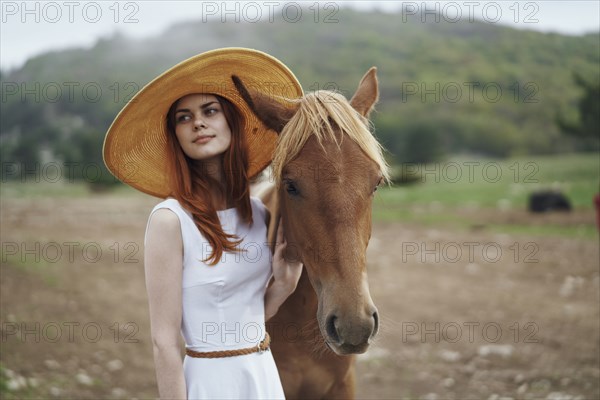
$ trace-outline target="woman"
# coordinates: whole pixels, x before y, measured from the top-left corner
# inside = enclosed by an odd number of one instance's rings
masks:
[[[283,392],[272,356],[268,349],[269,338],[264,324],[294,290],[302,268],[300,263],[287,263],[282,256],[285,244],[280,233],[272,260],[266,241],[267,211],[259,199],[249,197],[249,180],[263,169],[269,161],[276,136],[260,123],[237,94],[231,82],[231,74],[238,75],[255,89],[282,99],[301,96],[301,88],[292,73],[277,60],[261,52],[245,49],[221,49],[202,54],[177,65],[151,82],[123,109],[107,133],[104,151],[105,161],[110,170],[123,181],[144,192],[167,199],[155,207],[149,218],[145,238],[145,268],[158,387],[161,398],[283,398]],[[180,331],[186,341],[186,357],[182,364],[179,343]]]

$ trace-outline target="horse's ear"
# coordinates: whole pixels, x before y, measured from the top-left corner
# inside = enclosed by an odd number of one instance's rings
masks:
[[[279,134],[283,128],[296,112],[296,108],[292,109],[286,107],[282,104],[274,99],[264,94],[254,90],[249,91],[238,76],[232,74],[231,78],[236,88],[241,96],[256,115],[266,126]]]
[[[374,106],[377,102],[379,98],[378,80],[376,75],[377,69],[376,67],[371,67],[366,74],[365,74],[360,82],[357,90],[350,101],[350,103],[355,110],[365,117],[368,117]]]

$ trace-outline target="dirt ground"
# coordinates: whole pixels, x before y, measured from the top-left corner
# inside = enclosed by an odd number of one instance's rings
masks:
[[[380,333],[369,351],[357,360],[357,397],[361,399],[564,399],[600,399],[600,377],[599,252],[598,239],[576,239],[554,236],[537,237],[494,233],[482,223],[464,231],[396,223],[375,223],[368,256],[371,293],[382,319]],[[119,196],[105,194],[80,198],[23,199],[9,196],[2,199],[1,216],[2,259],[0,288],[2,337],[0,358],[2,398],[136,398],[141,399],[157,397],[150,338],[143,266],[143,234],[147,217],[156,200],[142,195]],[[551,218],[552,222],[594,224],[594,215],[592,211]],[[510,210],[503,219],[542,225],[544,219]],[[483,213],[478,220],[498,220],[497,215]]]

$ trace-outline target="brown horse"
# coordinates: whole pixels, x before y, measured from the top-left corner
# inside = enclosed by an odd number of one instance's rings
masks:
[[[378,314],[369,292],[366,269],[366,251],[371,233],[371,208],[373,196],[378,186],[388,178],[388,169],[382,154],[382,149],[369,130],[368,116],[378,98],[378,86],[375,68],[371,68],[363,78],[350,102],[339,93],[324,91],[309,93],[286,108],[268,97],[248,90],[236,76],[232,77],[242,97],[265,124],[280,134],[273,161],[274,185],[262,195],[272,215],[270,227],[276,227],[281,215],[287,243],[286,259],[300,259],[304,264],[304,270],[297,288],[267,325],[272,337],[272,348],[287,398],[354,398],[354,354],[365,352],[378,329]],[[275,229],[270,229],[270,240],[275,237]]]

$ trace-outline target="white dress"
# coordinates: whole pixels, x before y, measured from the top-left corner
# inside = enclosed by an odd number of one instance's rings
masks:
[[[224,231],[243,239],[240,247],[246,251],[237,253],[224,253],[218,265],[210,266],[201,261],[211,254],[211,247],[196,227],[190,214],[174,199],[168,199],[158,204],[152,212],[164,208],[171,210],[178,216],[181,225],[184,253],[183,258],[182,301],[183,309],[181,330],[187,348],[201,352],[239,349],[256,346],[265,337],[264,300],[266,286],[272,273],[270,252],[268,247],[265,220],[266,208],[258,198],[251,197],[253,224],[249,226],[239,218],[237,209],[233,208],[217,212]],[[284,393],[275,363],[270,351],[223,358],[193,358],[185,355],[184,370],[188,399],[284,399]]]

